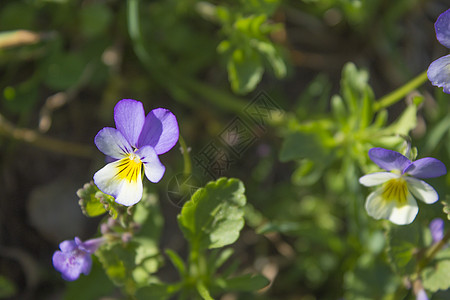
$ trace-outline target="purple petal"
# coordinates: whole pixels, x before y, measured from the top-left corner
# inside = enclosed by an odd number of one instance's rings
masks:
[[[410,165],[406,167],[403,173],[408,173],[408,174],[417,178],[432,178],[441,176],[447,173],[445,165],[437,159],[428,157],[424,158],[414,161]]]
[[[163,176],[165,172],[165,167],[160,161],[154,149],[150,146],[145,146],[140,148],[136,153],[144,164],[144,171],[146,176],[148,180],[154,183],[159,182]]]
[[[86,255],[83,259],[81,264],[81,268],[80,269],[83,274],[87,275],[89,274],[92,267],[92,257],[90,255]]]
[[[450,55],[447,55],[436,60],[432,62],[428,68],[427,73],[428,78],[434,86],[442,87],[444,92],[450,94]]]
[[[60,271],[64,280],[71,281],[78,279],[81,273],[88,275],[91,269],[92,263],[92,258],[88,255],[79,255],[77,256],[73,256],[67,259],[66,259],[65,263]]]
[[[105,239],[102,237],[94,239],[87,240],[79,245],[79,248],[84,251],[91,254],[93,253],[104,243]]]
[[[117,103],[114,109],[114,118],[116,127],[123,135],[127,140],[131,146],[136,147],[138,139],[143,127],[145,119],[145,113],[143,105],[140,101],[129,99],[123,99]]]
[[[440,15],[435,23],[436,38],[441,44],[448,48],[450,48],[450,9],[447,10]]]
[[[108,156],[106,156],[105,159],[105,163],[109,163],[117,161],[118,159]]]
[[[92,264],[92,260],[89,254],[77,249],[69,252],[65,252],[57,251],[53,254],[52,261],[54,266],[57,271],[61,272],[63,279],[68,281],[72,281],[78,279],[79,275],[83,273],[87,275],[90,271]]]
[[[394,170],[398,170],[402,171],[412,162],[403,155],[395,151],[385,149],[381,148],[373,148],[369,150],[368,154],[371,160],[379,166],[379,167],[388,171]]]
[[[56,270],[60,271],[65,268],[64,267],[66,260],[66,256],[67,256],[64,252],[60,251],[55,251],[52,258],[52,262]]]
[[[424,289],[423,288],[421,289],[417,292],[416,299],[417,300],[429,300],[429,299]]]
[[[99,131],[94,140],[95,143],[98,149],[106,155],[115,159],[120,159],[124,157],[128,153],[132,153],[133,151],[130,145],[126,139],[118,129],[107,127]]]
[[[75,237],[74,240],[78,248],[79,247],[83,244],[82,240],[77,237]]]
[[[429,226],[433,241],[433,243],[437,243],[437,242],[441,241],[444,235],[444,220],[443,220],[440,218],[436,218],[431,221]]]
[[[73,240],[66,240],[62,242],[59,245],[60,250],[64,252],[68,252],[72,251],[77,248],[77,245],[75,241]]]
[[[177,121],[175,115],[168,110],[163,108],[158,108],[153,110],[146,116],[144,125],[138,141],[138,148],[148,145],[153,147],[158,155],[165,153],[171,149],[177,142],[179,137],[179,130]]]

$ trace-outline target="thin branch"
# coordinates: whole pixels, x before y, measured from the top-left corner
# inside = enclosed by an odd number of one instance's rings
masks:
[[[0,135],[2,135],[15,139],[19,141],[28,143],[40,148],[54,152],[72,156],[87,158],[91,158],[94,152],[92,147],[76,143],[63,141],[40,134],[30,129],[18,128],[8,121],[0,114]]]

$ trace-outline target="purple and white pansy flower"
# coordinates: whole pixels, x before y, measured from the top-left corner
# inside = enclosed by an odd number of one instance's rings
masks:
[[[94,182],[101,191],[114,197],[116,202],[126,206],[133,205],[141,200],[143,191],[142,176],[143,170],[148,180],[155,183],[160,181],[165,171],[165,167],[160,161],[158,155],[165,153],[171,149],[177,142],[179,137],[179,130],[176,118],[169,110],[162,108],[153,109],[145,116],[143,105],[140,101],[129,99],[123,99],[117,103],[114,109],[114,117],[116,128],[106,127],[99,131],[95,138],[95,143],[98,149],[113,160],[94,174]]]
[[[387,171],[374,173],[363,176],[359,179],[360,183],[366,186],[373,186],[382,185],[367,196],[365,207],[368,214],[376,219],[387,219],[396,224],[403,225],[413,222],[418,212],[416,198],[428,204],[436,202],[439,198],[438,194],[435,189],[420,179],[439,177],[447,173],[445,165],[440,161],[434,158],[423,158],[412,162],[406,157],[398,152],[381,148],[371,148],[368,153],[371,160],[381,168]]]
[[[450,55],[446,55],[432,62],[429,67],[427,73],[428,77],[432,84],[439,87],[443,87],[443,91],[450,94]],[[435,24],[436,39],[444,46],[450,49],[450,9],[440,14]]]

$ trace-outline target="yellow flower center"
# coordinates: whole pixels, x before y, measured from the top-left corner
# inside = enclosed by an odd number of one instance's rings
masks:
[[[397,206],[402,206],[406,204],[407,202],[407,197],[408,191],[406,182],[402,177],[398,178],[391,179],[383,184],[383,188],[382,197],[384,200],[388,202],[395,201],[397,202]]]
[[[120,180],[126,180],[130,182],[135,182],[138,180],[138,176],[142,170],[142,166],[143,164],[140,159],[136,154],[132,153],[130,153],[127,157],[120,160],[118,166],[117,165],[118,171],[116,175]]]

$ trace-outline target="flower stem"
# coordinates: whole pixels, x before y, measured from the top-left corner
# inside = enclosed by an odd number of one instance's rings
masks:
[[[424,257],[418,262],[418,265],[416,273],[419,276],[422,271],[443,247],[447,244],[450,239],[450,232],[447,232],[442,239],[438,242],[429,247],[425,253]]]
[[[404,85],[390,93],[381,98],[374,103],[374,111],[378,111],[382,109],[386,108],[396,103],[405,97],[407,94],[421,85],[427,80],[427,71],[424,71],[413,79]]]
[[[187,146],[184,140],[180,134],[179,138],[179,142],[181,147],[181,151],[183,156],[184,164],[184,170],[183,172],[185,176],[189,176],[191,174],[192,170],[192,168],[190,156],[190,150]]]

